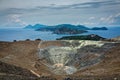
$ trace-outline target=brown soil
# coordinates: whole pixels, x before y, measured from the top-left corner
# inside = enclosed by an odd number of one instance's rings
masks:
[[[40,80],[55,80],[55,77],[58,80],[65,80],[63,79],[70,80],[120,80],[120,45],[119,43],[113,48],[105,53],[105,57],[103,61],[102,61],[98,64],[96,64],[88,68],[83,69],[76,73],[71,75],[56,75],[52,73],[44,66],[40,63],[37,63],[39,59],[38,58],[36,54],[38,50],[38,43],[39,45],[40,41],[19,41],[15,42],[0,42],[0,68],[1,69],[7,70],[6,71],[4,74],[5,74],[9,75],[7,76],[9,78],[10,75],[10,79],[5,78],[6,76],[2,74],[4,73],[0,70],[0,79],[2,75],[3,80],[12,80],[11,75],[11,73],[7,73],[13,70],[11,69],[13,68],[7,68],[11,66],[4,67],[4,65],[1,65],[2,64],[14,66],[20,67],[15,69],[16,72],[14,74],[19,75],[16,73],[20,73],[21,70],[21,73],[33,74],[34,73],[30,72],[31,70],[40,75],[41,77],[37,79]],[[19,79],[13,79],[14,80],[28,80],[30,79],[23,78]],[[60,46],[60,44],[55,43],[55,45]],[[49,45],[51,44],[47,44],[45,45]],[[38,69],[37,67],[39,67],[39,71]],[[24,74],[21,76],[25,75],[27,74]],[[20,69],[20,70],[17,69],[21,68]],[[16,75],[12,75],[14,76]],[[31,78],[30,80],[32,80]],[[35,77],[35,74],[34,75]]]

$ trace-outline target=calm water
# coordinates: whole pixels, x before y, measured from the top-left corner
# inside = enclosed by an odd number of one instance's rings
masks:
[[[115,28],[111,27],[113,28],[108,28],[108,30],[97,30],[99,31],[95,30],[91,30],[87,33],[84,34],[96,34],[102,37],[107,38],[113,38],[119,36],[120,36],[120,27],[113,27]]]
[[[42,39],[43,40],[55,40],[57,38],[64,37],[62,36],[67,36],[67,35],[62,35],[52,34],[52,32],[45,32],[35,31],[31,29],[27,29],[17,28],[0,28],[0,41],[9,41],[18,40],[22,40],[29,39],[34,40],[38,38]],[[97,34],[103,37],[107,38],[111,38],[115,37],[120,36],[120,27],[115,27],[117,28],[109,28],[109,30],[104,30],[106,31],[102,30],[96,31],[91,30],[87,33],[83,33],[86,34]],[[71,35],[68,35],[68,37],[69,36]],[[81,35],[80,33],[79,35]]]

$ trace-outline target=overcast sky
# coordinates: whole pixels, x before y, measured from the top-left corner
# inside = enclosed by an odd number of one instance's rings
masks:
[[[120,0],[0,0],[0,27],[10,26],[11,27],[23,27],[26,25],[31,24],[33,25],[38,23],[43,24],[49,25],[64,24],[80,24],[85,25],[89,27],[90,26],[94,27],[97,26],[120,26]]]

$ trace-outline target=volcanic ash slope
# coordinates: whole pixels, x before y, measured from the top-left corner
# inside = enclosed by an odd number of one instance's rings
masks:
[[[58,75],[64,75],[62,74],[67,75],[72,74],[88,67],[98,63],[103,60],[104,56],[104,53],[111,48],[114,47],[115,43],[113,42],[97,41],[81,40],[62,40],[60,41],[42,41],[40,42],[38,47],[39,49],[38,53],[39,59],[39,63],[41,63],[41,64],[46,66],[49,70],[51,72]]]

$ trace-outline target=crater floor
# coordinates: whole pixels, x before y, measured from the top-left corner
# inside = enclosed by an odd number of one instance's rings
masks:
[[[40,64],[41,63],[47,67],[48,67],[51,72],[58,75],[63,75],[63,74],[67,75],[72,74],[84,68],[86,68],[95,64],[99,63],[104,57],[104,53],[109,49],[113,47],[114,47],[115,42],[111,43],[103,41],[97,41],[81,40],[68,40],[70,41],[66,40],[61,40],[63,41],[42,41],[40,42],[38,48],[39,48],[38,55],[40,60]]]

